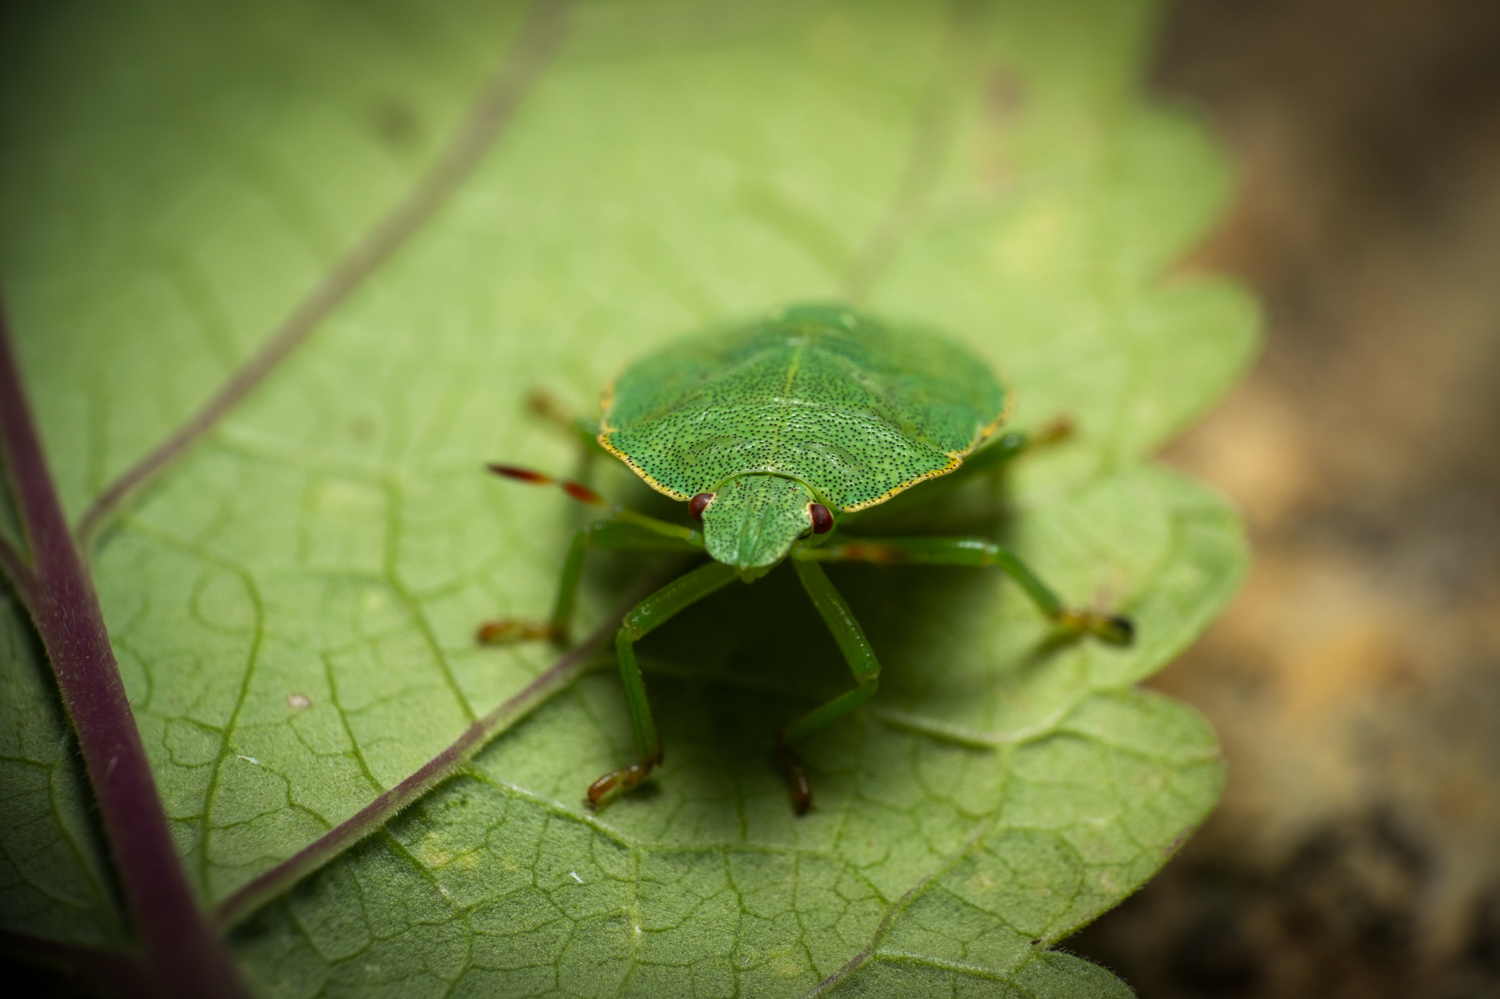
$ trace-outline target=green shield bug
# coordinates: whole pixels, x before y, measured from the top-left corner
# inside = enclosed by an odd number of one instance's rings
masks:
[[[857,707],[875,693],[881,666],[861,627],[820,566],[833,561],[997,567],[1013,578],[1042,612],[1063,628],[1119,645],[1132,641],[1133,627],[1125,617],[1069,607],[1014,554],[981,537],[867,537],[841,528],[846,518],[935,477],[992,469],[1032,444],[1022,433],[997,434],[1009,413],[1008,396],[983,361],[956,344],[931,334],[897,330],[845,306],[803,306],[783,310],[761,321],[683,339],[635,363],[604,391],[594,440],[659,492],[688,504],[689,528],[611,504],[586,486],[508,465],[490,465],[491,471],[516,480],[560,486],[577,500],[608,508],[611,516],[579,530],[568,555],[551,617],[547,622],[493,621],[479,628],[484,643],[547,638],[565,645],[585,553],[590,548],[707,554],[711,560],[673,580],[625,614],[615,645],[639,756],[636,760],[597,779],[586,794],[595,809],[645,780],[663,757],[634,643],[678,612],[738,579],[750,583],[787,559],[835,638],[857,685],[785,724],[776,734],[777,753],[800,815],[811,805],[812,791],[792,745]]]

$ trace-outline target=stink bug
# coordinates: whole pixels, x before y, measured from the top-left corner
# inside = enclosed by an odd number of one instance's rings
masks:
[[[501,620],[482,625],[478,638],[488,643],[547,638],[565,645],[585,553],[589,548],[707,553],[710,560],[662,587],[625,615],[615,643],[638,752],[636,760],[597,779],[586,792],[594,809],[644,781],[663,756],[634,647],[635,642],[680,611],[734,581],[753,582],[787,558],[837,642],[857,686],[788,722],[776,734],[777,751],[799,815],[811,807],[812,791],[792,745],[865,702],[877,690],[880,664],[860,625],[820,565],[832,561],[998,567],[1018,583],[1041,612],[1065,629],[1115,644],[1130,643],[1134,627],[1126,617],[1069,607],[1015,555],[988,539],[977,537],[860,537],[840,528],[845,519],[935,477],[995,468],[1038,440],[999,431],[1009,412],[1008,395],[982,361],[957,344],[930,334],[897,330],[844,306],[808,306],[785,309],[762,321],[683,339],[636,363],[604,390],[595,441],[657,491],[688,504],[689,528],[611,504],[590,488],[510,465],[490,465],[491,472],[519,481],[559,485],[575,499],[606,509],[610,516],[579,531],[570,549],[550,621]]]

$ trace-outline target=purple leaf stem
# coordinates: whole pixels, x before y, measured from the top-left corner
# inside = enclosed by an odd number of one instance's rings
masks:
[[[68,527],[26,401],[4,316],[0,313],[0,441],[31,558],[29,565],[13,565],[14,551],[3,562],[20,597],[29,610],[49,658],[62,699],[77,735],[134,928],[144,949],[147,973],[159,994],[170,996],[247,996],[229,954],[200,907],[182,868],[109,641],[100,606]]]

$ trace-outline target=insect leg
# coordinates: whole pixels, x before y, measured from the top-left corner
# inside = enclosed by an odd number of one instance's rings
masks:
[[[1072,437],[1076,429],[1070,418],[1063,415],[1031,431],[1017,430],[1005,432],[965,458],[962,467],[950,477],[959,481],[975,474],[989,471],[1012,460],[1033,449],[1064,441]]]
[[[587,790],[587,800],[591,808],[598,808],[642,782],[662,759],[662,748],[652,715],[644,683],[634,651],[634,643],[684,609],[738,578],[735,568],[716,562],[710,562],[669,583],[648,597],[626,614],[616,638],[616,648],[634,735],[639,754],[637,762],[611,772],[594,781]]]
[[[874,694],[878,686],[879,663],[859,623],[819,565],[811,561],[794,561],[793,565],[803,585],[831,632],[858,684],[855,688],[815,708],[784,726],[777,734],[777,753],[793,793],[794,808],[799,815],[806,813],[811,804],[812,792],[801,763],[789,744],[804,738],[854,709]]]
[[[1064,416],[1031,431],[1019,430],[1007,431],[990,440],[977,451],[966,456],[958,470],[925,483],[920,489],[902,493],[885,504],[854,514],[862,524],[876,523],[908,513],[956,491],[971,482],[992,475],[1013,461],[1034,449],[1069,439],[1073,433],[1073,423]]]
[[[549,422],[577,441],[589,457],[601,456],[607,453],[597,441],[598,421],[573,415],[549,393],[539,388],[527,394],[526,405],[532,414]]]
[[[982,538],[907,537],[851,540],[819,547],[794,550],[793,559],[816,561],[860,561],[874,563],[894,563],[997,567],[1015,580],[1044,614],[1069,630],[1091,634],[1110,644],[1127,645],[1134,639],[1134,625],[1128,617],[1069,607],[1063,603],[1056,593],[1013,553],[999,545]]]
[[[698,547],[685,540],[660,534],[636,525],[612,521],[600,521],[583,528],[574,536],[560,581],[551,616],[545,622],[516,618],[505,618],[488,621],[479,626],[476,637],[481,644],[498,645],[531,640],[549,640],[562,647],[570,644],[569,631],[586,552],[590,549],[675,552],[689,553],[699,551]]]

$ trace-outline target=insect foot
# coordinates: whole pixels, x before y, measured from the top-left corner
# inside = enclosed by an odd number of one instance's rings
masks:
[[[804,769],[797,754],[783,739],[782,733],[778,731],[776,742],[776,757],[791,791],[794,810],[798,816],[805,815],[810,809],[812,802],[812,791]]]
[[[1063,414],[1049,421],[1031,434],[1029,442],[1030,446],[1044,446],[1049,444],[1060,443],[1072,439],[1076,433],[1076,425],[1072,417]]]
[[[565,430],[571,430],[574,416],[549,393],[541,389],[532,389],[525,398],[526,408],[532,415],[552,423]]]
[[[1132,644],[1135,636],[1135,627],[1132,619],[1122,615],[1098,615],[1092,630],[1095,635],[1108,643],[1124,646]]]
[[[597,811],[621,795],[642,783],[648,778],[653,768],[662,761],[662,754],[658,753],[654,757],[631,764],[623,768],[613,771],[594,781],[587,790],[586,802],[591,809]]]
[[[1133,642],[1135,634],[1135,626],[1131,618],[1121,615],[1111,615],[1091,611],[1075,610],[1063,610],[1056,618],[1062,626],[1078,633],[1090,634],[1110,645],[1127,646]]]
[[[560,633],[549,623],[517,618],[503,618],[483,622],[476,631],[476,639],[479,644],[491,646],[507,645],[527,641],[549,640],[563,644],[567,643],[567,636]]]

